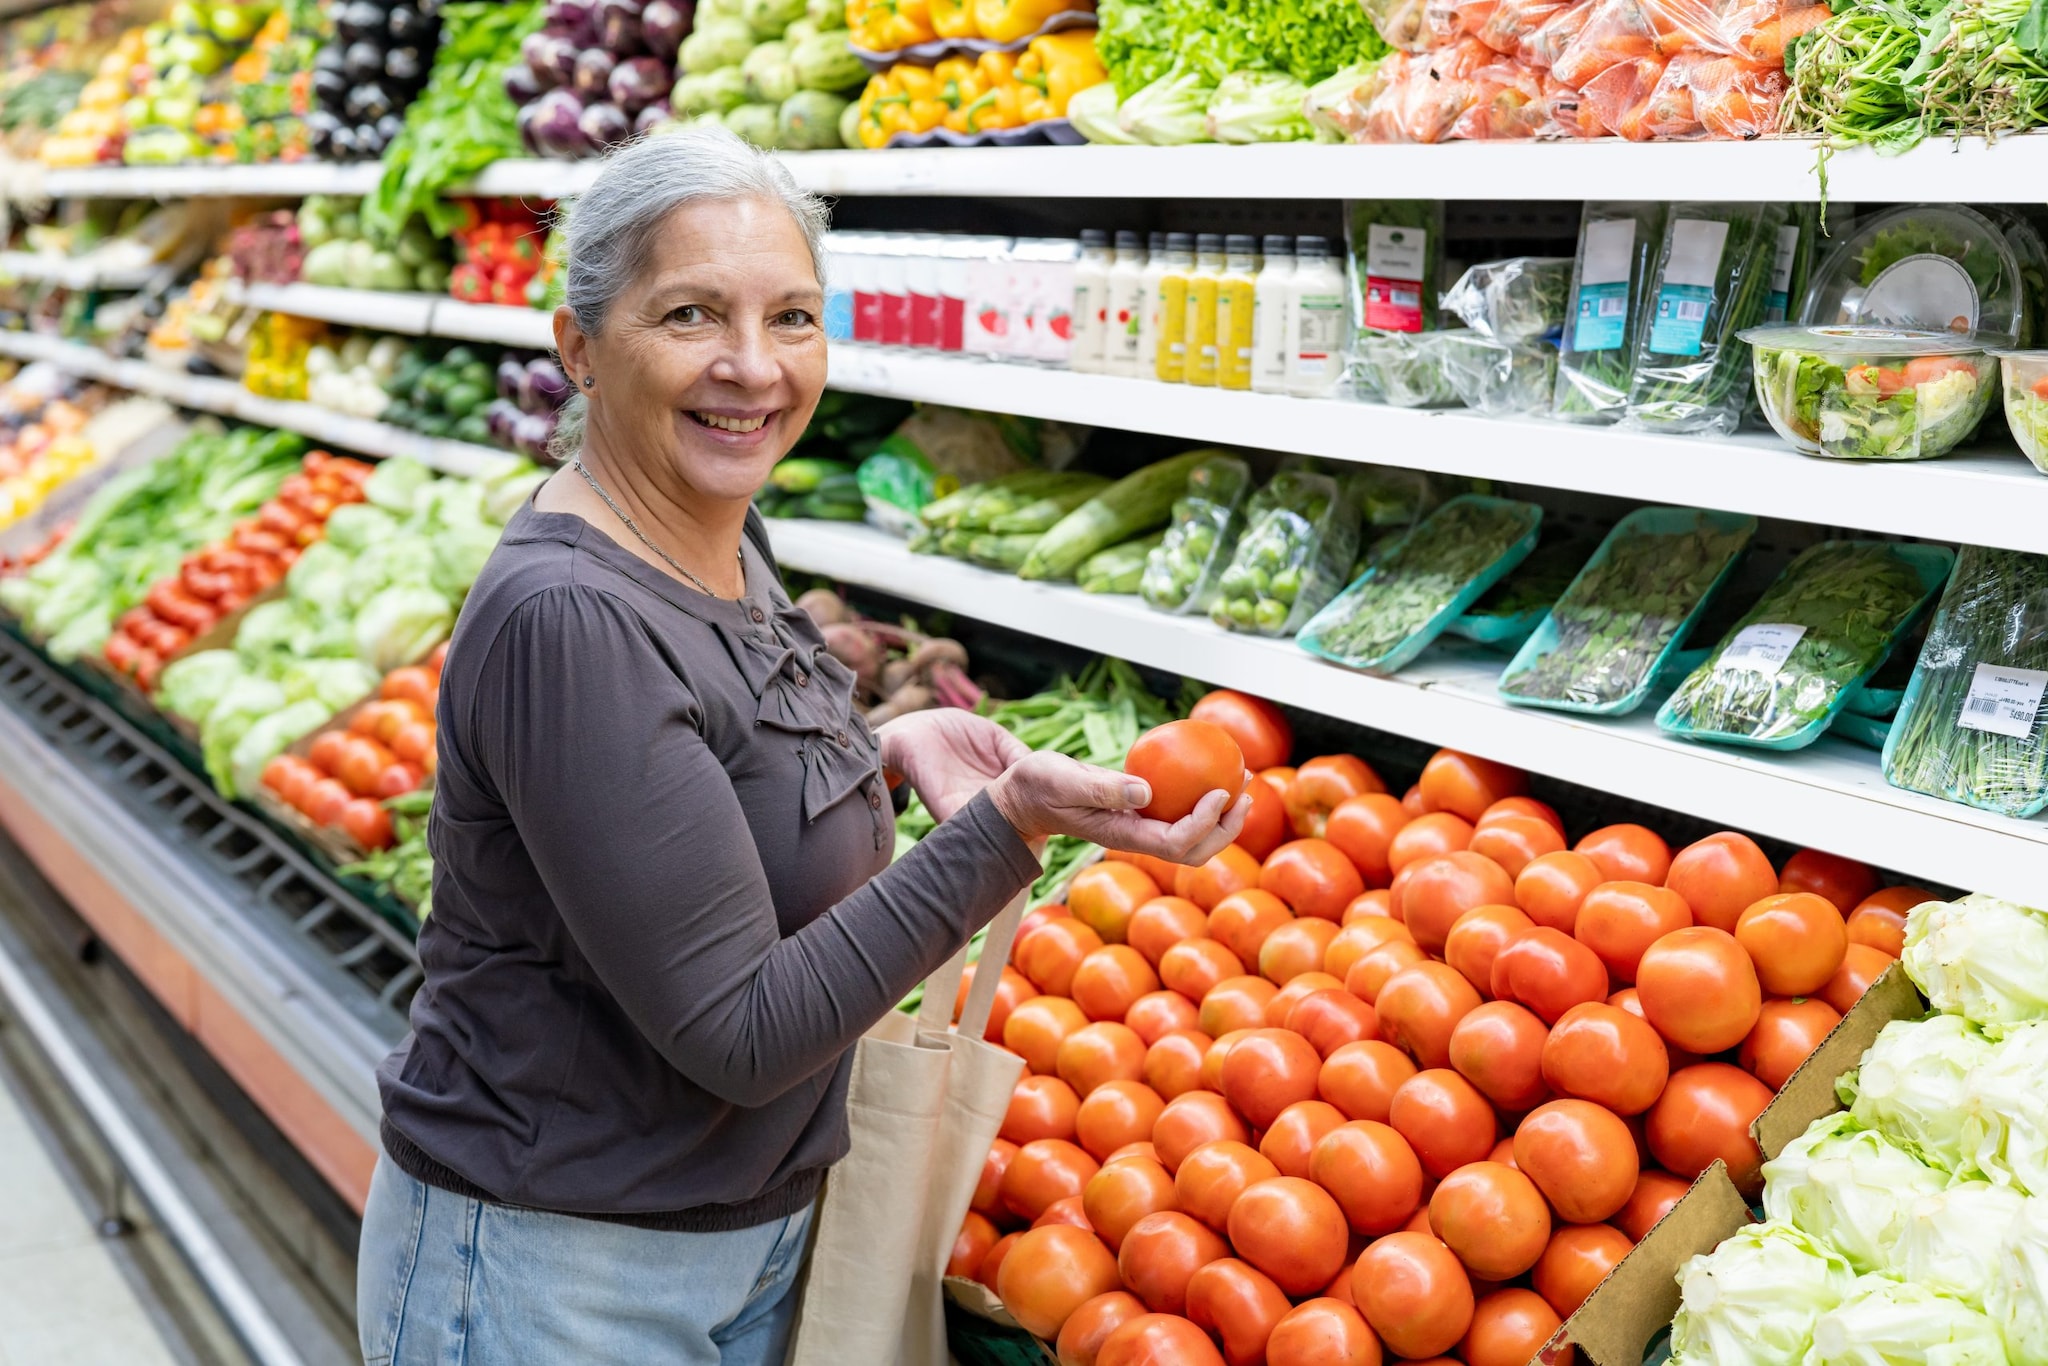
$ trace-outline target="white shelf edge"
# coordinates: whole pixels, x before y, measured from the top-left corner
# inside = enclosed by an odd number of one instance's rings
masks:
[[[771,518],[771,542],[783,567],[825,575],[973,618],[1423,741],[1460,748],[1568,782],[1862,860],[1915,877],[2037,904],[2048,902],[2048,819],[2017,821],[1888,787],[1874,753],[1830,738],[1794,754],[1690,744],[1659,733],[1648,710],[1616,722],[1504,705],[1491,692],[1502,658],[1440,645],[1392,680],[1367,677],[1319,661],[1290,642],[1235,635],[1196,619],[1151,612],[1137,598],[1087,595],[1070,586],[1032,583],[948,559],[912,555],[900,542],[873,527]]]
[[[552,311],[495,304],[472,304],[450,298],[436,299],[427,327],[429,335],[453,339],[497,343],[518,348],[552,351],[554,347]]]
[[[398,334],[501,344],[518,348],[548,351],[553,349],[552,312],[514,306],[468,303],[444,296],[293,284],[237,283],[229,296],[245,306],[352,326],[367,327]]]
[[[119,268],[96,266],[90,257],[69,258],[24,251],[0,251],[0,277],[54,283],[70,289],[104,288],[118,290],[139,288],[162,268],[161,263]]]

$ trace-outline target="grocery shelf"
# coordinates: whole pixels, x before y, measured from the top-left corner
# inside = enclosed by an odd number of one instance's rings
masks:
[[[816,573],[977,619],[1434,744],[1452,746],[1577,784],[1870,862],[1912,877],[2038,904],[2048,880],[2048,820],[2019,821],[1893,789],[1884,783],[1873,752],[1826,738],[1807,750],[1786,754],[1684,743],[1658,732],[1649,710],[1614,721],[1506,706],[1492,690],[1504,657],[1445,642],[1391,680],[1369,677],[1323,663],[1287,641],[1232,634],[1204,620],[1152,612],[1135,597],[1087,595],[1070,586],[1033,583],[948,559],[915,555],[885,532],[859,524],[771,519],[772,546],[784,568]]]
[[[0,332],[0,354],[26,361],[46,361],[70,372],[186,407],[299,433],[329,447],[377,457],[408,456],[446,474],[475,478],[503,468],[519,457],[490,447],[418,434],[386,423],[350,416],[307,402],[272,399],[253,394],[234,381],[172,372],[140,361],[115,359],[89,346],[31,333]]]
[[[146,166],[103,166],[69,169],[46,169],[18,163],[7,178],[10,191],[18,197],[87,198],[297,197],[318,194],[361,196],[374,190],[383,172],[379,163],[334,164],[303,161],[290,163]]]
[[[400,293],[305,284],[237,283],[229,291],[230,298],[246,307],[407,335],[426,335],[432,310],[441,296],[422,293]]]
[[[70,258],[40,253],[0,250],[0,278],[46,282],[73,289],[102,288],[112,290],[130,290],[142,287],[162,268],[162,264],[153,262],[139,266],[113,267],[96,264],[90,257]]]
[[[1768,434],[1722,438],[1662,436],[1546,421],[1490,418],[1464,410],[1422,410],[1231,391],[839,343],[831,351],[829,384],[858,392],[1167,435],[1193,441],[1386,464],[1442,473],[1790,519],[1822,525],[2036,552],[2048,552],[2048,480],[2012,447],[1928,461],[1873,465],[1805,457]]]
[[[451,298],[442,298],[436,301],[428,326],[428,335],[452,339],[494,343],[525,349],[553,351],[553,311],[506,305],[465,303]]]

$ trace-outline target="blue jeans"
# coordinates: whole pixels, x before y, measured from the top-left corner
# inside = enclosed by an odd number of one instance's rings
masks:
[[[707,1234],[658,1231],[481,1202],[424,1185],[380,1157],[373,1176],[360,1242],[357,1292],[360,1342],[367,1366],[521,1366],[525,1363],[685,1363],[696,1366],[781,1366],[794,1322],[798,1298],[790,1293],[802,1263],[812,1209],[754,1228]]]

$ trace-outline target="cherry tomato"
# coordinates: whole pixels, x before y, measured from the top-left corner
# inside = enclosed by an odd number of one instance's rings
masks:
[[[1760,1187],[1762,1156],[1748,1129],[1773,1096],[1769,1087],[1748,1073],[1730,1065],[1710,1062],[1688,1067],[1672,1075],[1660,1100],[1648,1112],[1645,1128],[1650,1150],[1660,1164],[1680,1177],[1696,1177],[1717,1158],[1726,1163],[1732,1179],[1745,1196],[1753,1196]]]
[[[1353,1271],[1352,1289],[1357,1308],[1390,1349],[1401,1357],[1422,1358],[1443,1354],[1463,1339],[1470,1326],[1476,1304],[1468,1274],[1450,1249],[1432,1234],[1403,1231],[1391,1234],[1365,1248]]]
[[[1003,1030],[1014,1007],[1038,994],[1027,978],[1007,965],[1002,968],[983,1037],[991,1043],[1001,1043]],[[978,964],[969,964],[965,970],[954,1003],[952,1016],[954,1023],[958,1023],[965,1008]]]
[[[1806,996],[1823,988],[1841,965],[1849,941],[1842,913],[1827,899],[1809,892],[1770,895],[1743,911],[1733,936],[1753,961],[1758,979],[1767,993],[1780,996]]]
[[[1176,896],[1167,895],[1154,897],[1138,907],[1125,926],[1125,941],[1156,968],[1169,949],[1186,939],[1206,937],[1208,915],[1190,901]]]
[[[1528,1289],[1510,1288],[1492,1292],[1477,1302],[1471,1324],[1462,1342],[1461,1357],[1467,1366],[1528,1366],[1563,1321],[1540,1295]],[[1575,1354],[1568,1346],[1558,1366],[1564,1366]]]
[[[358,798],[348,802],[341,812],[340,825],[350,838],[365,849],[374,851],[389,847],[393,841],[393,832],[389,814],[381,804],[367,798]]]
[[[1361,794],[1385,791],[1385,786],[1375,771],[1361,759],[1351,755],[1328,755],[1310,759],[1297,770],[1284,795],[1291,826],[1299,838],[1323,838],[1329,816],[1343,801]]]
[[[1566,850],[1564,836],[1553,824],[1537,816],[1509,812],[1484,819],[1475,829],[1468,851],[1492,860],[1511,878],[1517,877],[1536,858]]]
[[[1031,1223],[1030,1227],[1037,1228],[1059,1224],[1095,1232],[1087,1217],[1081,1195],[1063,1197],[1047,1207],[1045,1211]]]
[[[1270,1277],[1290,1296],[1305,1296],[1320,1290],[1342,1266],[1348,1249],[1348,1228],[1344,1214],[1329,1193],[1309,1180],[1282,1176],[1255,1183],[1246,1189],[1231,1208],[1228,1223],[1229,1239],[1239,1256]]]
[[[1709,1055],[1737,1046],[1755,1025],[1761,1007],[1762,989],[1750,956],[1732,934],[1697,925],[1665,936],[1646,950],[1639,965],[1636,986],[1647,1020],[1666,1040],[1692,1052]]]
[[[1449,1066],[1450,1042],[1459,1021],[1482,1004],[1480,995],[1460,972],[1444,963],[1421,962],[1397,972],[1384,983],[1373,1004],[1381,1037],[1414,1056],[1424,1069]]]
[[[1107,1161],[1109,1154],[1130,1144],[1147,1141],[1165,1104],[1164,1099],[1145,1083],[1128,1080],[1113,1080],[1096,1087],[1077,1107],[1074,1123],[1074,1139],[1097,1160]]]
[[[1774,1091],[1781,1089],[1789,1078],[1840,1021],[1842,1015],[1821,999],[1769,999],[1763,1003],[1757,1025],[1741,1045],[1738,1060],[1740,1065]]]
[[[1019,1146],[1003,1177],[999,1196],[1009,1213],[1028,1221],[1037,1219],[1055,1200],[1081,1195],[1089,1179],[1100,1169],[1096,1160],[1079,1147],[1062,1139],[1041,1139]]]
[[[1126,1291],[1116,1290],[1097,1296],[1087,1301],[1069,1315],[1058,1336],[1056,1350],[1059,1366],[1097,1366],[1102,1344],[1119,1326],[1146,1313],[1143,1303]]]
[[[1390,847],[1395,836],[1411,819],[1398,800],[1385,792],[1363,794],[1346,799],[1332,811],[1327,822],[1324,837],[1348,857],[1367,885],[1382,886],[1392,878],[1393,870],[1389,862]]]
[[[1483,996],[1491,993],[1492,965],[1501,948],[1518,933],[1534,927],[1528,915],[1508,904],[1477,906],[1459,916],[1451,927],[1443,948],[1444,960],[1460,972]]]
[[[1495,1115],[1486,1097],[1458,1073],[1447,1069],[1429,1069],[1417,1073],[1395,1091],[1389,1104],[1387,1123],[1407,1140],[1428,1175],[1440,1179],[1469,1162],[1484,1160],[1498,1138]]]
[[[1628,1201],[1640,1169],[1635,1140],[1627,1124],[1612,1112],[1590,1102],[1568,1099],[1546,1103],[1524,1118],[1515,1135],[1515,1166],[1537,1185],[1564,1221],[1572,1223],[1598,1223],[1618,1212]]]
[[[1593,1102],[1624,1116],[1646,1111],[1661,1093],[1668,1077],[1669,1057],[1664,1041],[1645,1020],[1617,1006],[1591,1001],[1574,1007],[1558,1020],[1541,1049],[1542,1080],[1560,1096]]]
[[[1125,1234],[1145,1216],[1178,1208],[1173,1179],[1158,1162],[1139,1157],[1106,1163],[1087,1183],[1082,1194],[1083,1209],[1091,1226],[1113,1252],[1120,1248]]]
[[[1069,1000],[1061,996],[1041,995],[1022,1002],[1014,1009],[1005,1025],[1003,1037],[1004,1046],[1021,1056],[1034,1073],[1056,1074],[1059,1049],[1068,1036],[1088,1025],[1087,1017]]]
[[[1413,936],[1404,925],[1384,916],[1373,915],[1355,919],[1342,927],[1326,949],[1322,965],[1323,971],[1341,980],[1345,979],[1355,962],[1366,953],[1390,940],[1402,940],[1413,943]]]
[[[1850,944],[1837,971],[1816,994],[1841,1014],[1846,1015],[1867,990],[1895,961],[1878,950],[1863,944]]]
[[[1223,1140],[1247,1143],[1251,1136],[1249,1129],[1220,1094],[1200,1090],[1185,1092],[1169,1101],[1155,1125],[1151,1139],[1163,1166],[1170,1172],[1177,1172],[1184,1158],[1203,1144]],[[1183,1209],[1190,1208],[1190,1203],[1183,1190],[1181,1200]]]
[[[1829,901],[1844,918],[1863,900],[1879,889],[1878,878],[1866,865],[1853,860],[1811,849],[1803,849],[1793,855],[1781,871],[1777,890],[1782,893],[1806,892],[1818,895]]]
[[[1254,1128],[1263,1129],[1274,1123],[1282,1111],[1294,1103],[1314,1098],[1322,1060],[1304,1038],[1284,1029],[1261,1028],[1252,1030],[1231,1049],[1222,1066],[1223,1096]]]
[[[1131,1005],[1122,1022],[1134,1031],[1149,1048],[1160,1039],[1178,1030],[1195,1028],[1198,1023],[1198,1011],[1196,1006],[1178,993],[1170,990],[1156,990],[1143,995]]]
[[[1778,875],[1765,854],[1747,835],[1724,831],[1709,836],[1681,850],[1672,860],[1664,885],[1686,899],[1696,923],[1732,933],[1743,909],[1778,890]]]
[[[1150,784],[1152,799],[1139,813],[1150,819],[1175,822],[1190,814],[1209,791],[1224,790],[1234,799],[1242,790],[1246,775],[1243,753],[1226,729],[1204,721],[1185,720],[1166,723],[1141,735],[1131,747],[1125,762],[1125,772]]]
[[[1061,1040],[1055,1058],[1055,1071],[1084,1101],[1098,1088],[1112,1081],[1137,1081],[1142,1077],[1146,1046],[1136,1033],[1124,1025],[1111,1021],[1097,1021],[1072,1031]]]
[[[1266,1345],[1266,1366],[1381,1366],[1382,1354],[1379,1340],[1352,1304],[1331,1295],[1298,1304],[1276,1324]],[[1349,1294],[1349,1267],[1341,1275]]]
[[[1512,1113],[1528,1110],[1543,1101],[1548,1093],[1541,1064],[1549,1031],[1533,1013],[1512,1001],[1483,1003],[1463,1017],[1451,1035],[1446,1057],[1450,1065],[1500,1109]]]
[[[1320,970],[1300,973],[1268,1000],[1264,1013],[1263,1022],[1267,1028],[1285,1028],[1287,1019],[1296,1005],[1311,995],[1324,990],[1342,990],[1343,983]]]
[[[992,1143],[970,1205],[970,1209],[999,1224],[1014,1218],[1001,1203],[1000,1194],[1001,1181],[1019,1146],[999,1137]]]
[[[1207,1336],[1188,1319],[1175,1315],[1148,1313],[1125,1322],[1105,1339],[1094,1366],[1224,1366],[1223,1359]]]
[[[1472,1277],[1486,1281],[1506,1281],[1532,1268],[1547,1245],[1551,1231],[1550,1209],[1534,1183],[1515,1167],[1482,1160],[1459,1168],[1441,1181],[1429,1200],[1430,1229],[1459,1259]]]
[[[1187,1315],[1191,1322],[1221,1341],[1225,1361],[1232,1366],[1266,1366],[1267,1344],[1275,1327],[1293,1308],[1285,1294],[1272,1279],[1247,1263],[1232,1257],[1206,1263],[1191,1276],[1187,1288]]]
[[[1199,1267],[1227,1256],[1230,1249],[1216,1232],[1183,1212],[1165,1211],[1146,1215],[1127,1231],[1117,1252],[1123,1283],[1154,1312],[1180,1314],[1186,1311],[1188,1281]]]
[[[1261,863],[1244,849],[1233,843],[1200,867],[1183,867],[1177,877],[1172,891],[1176,895],[1192,902],[1206,912],[1228,895],[1258,887]]]
[[[1276,927],[1265,939],[1260,948],[1258,959],[1261,975],[1283,987],[1303,974],[1322,971],[1328,946],[1341,931],[1333,921],[1303,916]]]
[[[1117,1260],[1093,1233],[1064,1225],[1054,1225],[1025,1232],[1009,1250],[996,1277],[996,1290],[1005,1307],[1023,1328],[1041,1338],[1054,1339],[1069,1316],[1089,1300],[1119,1288]]]
[[[1642,882],[1610,881],[1593,888],[1582,901],[1573,932],[1575,938],[1592,949],[1615,979],[1632,982],[1643,952],[1664,935],[1692,925],[1690,907],[1678,893]]]
[[[999,1131],[1000,1138],[1019,1145],[1041,1138],[1072,1139],[1075,1135],[1075,1122],[1081,1101],[1069,1084],[1055,1076],[1031,1075],[1020,1079],[1015,1087]]]
[[[1284,764],[1291,755],[1293,736],[1290,724],[1279,708],[1269,701],[1236,691],[1219,689],[1205,694],[1190,711],[1190,719],[1215,725],[1230,735],[1241,751],[1244,766],[1256,771]]]
[[[998,1239],[998,1231],[992,1222],[982,1215],[970,1210],[965,1217],[948,1260],[945,1275],[971,1278]]]
[[[1111,944],[1087,954],[1077,966],[1070,983],[1070,996],[1093,1021],[1121,1021],[1141,997],[1160,988],[1160,982],[1150,963],[1137,951],[1125,944]]]
[[[1584,1225],[1568,1225],[1558,1228],[1532,1274],[1532,1286],[1562,1319],[1570,1317],[1606,1276],[1633,1248],[1628,1236],[1604,1223]]]
[[[1389,846],[1387,863],[1396,875],[1411,864],[1442,855],[1467,850],[1474,832],[1472,824],[1449,812],[1430,812],[1412,820],[1395,834]]]
[[[1402,895],[1403,921],[1421,947],[1432,952],[1442,951],[1454,922],[1466,912],[1482,905],[1513,904],[1514,881],[1493,861],[1468,851],[1457,851],[1414,863]]]
[[[1574,846],[1574,851],[1586,856],[1599,866],[1606,881],[1633,881],[1662,886],[1670,868],[1671,854],[1667,843],[1652,831],[1636,824],[1616,824],[1591,832]]]
[[[1240,1140],[1223,1139],[1204,1143],[1185,1156],[1174,1176],[1175,1193],[1181,1210],[1222,1233],[1227,1227],[1229,1211],[1241,1194],[1252,1185],[1281,1175],[1272,1160]]]
[[[1516,877],[1514,901],[1535,924],[1570,934],[1575,927],[1578,911],[1586,895],[1595,887],[1607,880],[1597,864],[1585,855],[1569,851],[1541,855],[1526,865]]]
[[[1280,926],[1294,919],[1293,913],[1277,895],[1262,889],[1248,889],[1227,896],[1218,902],[1209,913],[1208,936],[1231,950],[1246,965],[1256,964],[1266,937]]]
[[[1573,1005],[1605,999],[1608,983],[1608,971],[1589,947],[1550,927],[1539,925],[1517,933],[1495,956],[1492,967],[1492,996],[1526,1005],[1547,1024],[1555,1023]]]
[[[1282,793],[1271,784],[1255,780],[1246,786],[1251,800],[1236,842],[1253,858],[1262,861],[1293,836]]]
[[[1246,975],[1224,980],[1210,990],[1200,1002],[1199,1026],[1204,1032],[1219,1038],[1235,1029],[1255,1029],[1264,1027],[1264,1009],[1279,989],[1263,978]]]
[[[1641,1172],[1628,1202],[1614,1217],[1613,1222],[1632,1242],[1640,1242],[1690,1188],[1688,1181],[1654,1168],[1646,1168]]]
[[[1105,861],[1086,866],[1075,874],[1068,888],[1066,903],[1073,918],[1096,932],[1106,945],[1125,943],[1128,924],[1138,908],[1162,895],[1160,889],[1151,877],[1131,863]]]
[[[1145,1060],[1143,1080],[1165,1100],[1170,1101],[1181,1094],[1199,1088],[1199,1075],[1203,1056],[1214,1041],[1197,1029],[1174,1030],[1149,1046]]]
[[[1085,956],[1104,946],[1104,942],[1096,931],[1077,919],[1067,918],[1048,921],[1039,926],[1013,953],[1014,964],[1041,993],[1063,997],[1069,996],[1075,971]]]
[[[1020,1231],[1007,1233],[997,1241],[983,1260],[973,1277],[993,1293],[997,1288],[1001,1265],[1022,1235]]]
[[[1350,1043],[1373,1039],[1377,1036],[1377,1016],[1373,1008],[1340,988],[1324,988],[1311,993],[1296,1003],[1282,1026],[1304,1037],[1325,1061],[1338,1049]]]
[[[1222,981],[1245,975],[1243,961],[1222,943],[1207,938],[1182,941],[1162,954],[1159,964],[1159,973],[1164,986],[1197,1003]]]
[[[1259,1151],[1273,1162],[1281,1175],[1303,1178],[1309,1177],[1310,1155],[1317,1142],[1326,1134],[1346,1122],[1346,1117],[1333,1106],[1319,1100],[1306,1100],[1287,1106],[1266,1130],[1259,1143]]]
[[[1487,809],[1504,798],[1524,794],[1527,789],[1527,776],[1519,769],[1448,749],[1440,749],[1427,761],[1418,783],[1425,801],[1435,810],[1451,812],[1470,822],[1477,822]]]
[[[1411,1059],[1390,1045],[1374,1039],[1341,1045],[1326,1058],[1318,1076],[1318,1096],[1334,1105],[1350,1119],[1386,1122],[1394,1093],[1418,1071]]]

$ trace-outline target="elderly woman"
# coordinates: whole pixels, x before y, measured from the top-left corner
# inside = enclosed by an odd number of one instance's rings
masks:
[[[1140,817],[1145,783],[1023,747],[990,722],[958,711],[923,712],[870,731],[851,705],[853,679],[787,597],[751,499],[803,430],[827,378],[819,258],[824,212],[775,162],[723,132],[691,130],[619,152],[574,207],[556,341],[585,413],[572,458],[513,519],[464,607],[444,672],[437,791],[429,836],[436,863],[433,913],[418,941],[426,979],[412,1006],[413,1034],[382,1067],[383,1145],[363,1223],[358,1287],[360,1341],[368,1363],[779,1363],[796,1311],[791,1289],[824,1173],[847,1149],[844,1105],[852,1044],[1038,873],[1031,843],[1056,831],[1195,864],[1235,838],[1245,811],[1218,791],[1174,826]],[[901,773],[942,823],[895,864],[887,769]]]

